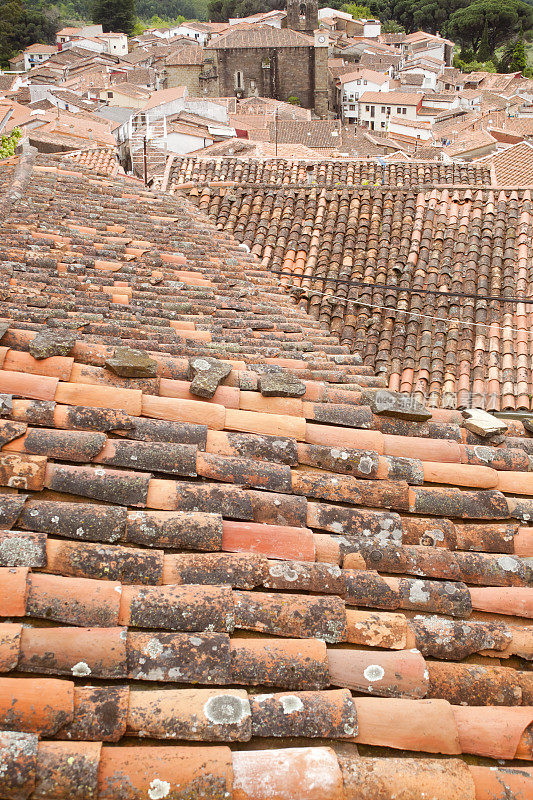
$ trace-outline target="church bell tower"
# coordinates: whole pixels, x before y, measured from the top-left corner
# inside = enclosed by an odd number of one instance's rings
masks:
[[[319,27],[318,18],[318,0],[287,0],[287,28],[301,32],[312,36],[314,32]]]

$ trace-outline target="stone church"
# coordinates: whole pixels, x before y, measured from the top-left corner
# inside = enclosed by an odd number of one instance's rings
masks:
[[[245,97],[260,96],[286,101],[297,99],[302,107],[311,108],[320,117],[328,117],[328,37],[326,32],[318,29],[318,5],[317,0],[307,2],[287,1],[287,28],[276,28],[269,26],[230,30],[226,33],[214,39],[203,50],[203,65],[197,67],[194,84],[199,87],[198,95],[210,97]],[[183,74],[170,63],[166,65],[168,86],[175,86]]]

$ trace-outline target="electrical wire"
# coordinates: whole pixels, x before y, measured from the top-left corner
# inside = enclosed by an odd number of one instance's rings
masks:
[[[394,314],[405,314],[422,319],[448,323],[454,323],[460,326],[465,327],[495,329],[511,333],[523,333],[525,329],[520,329],[499,325],[495,323],[490,324],[436,316],[413,311],[400,309],[366,302],[339,297],[314,290],[312,290],[312,294],[324,296],[331,300],[335,300],[341,304],[345,305],[350,304],[359,305],[368,308],[390,312]],[[299,290],[301,287],[294,286],[285,288]]]
[[[533,299],[528,300],[524,298],[510,297],[506,297],[502,295],[481,295],[473,293],[466,293],[451,291],[443,291],[427,289],[417,289],[395,285],[351,281],[344,279],[338,279],[326,277],[310,276],[303,275],[297,276],[292,272],[284,270],[279,272],[272,270],[273,274],[277,276],[298,277],[313,281],[318,281],[343,285],[350,287],[378,289],[385,289],[398,292],[404,292],[410,294],[417,294],[421,295],[428,294],[446,298],[455,297],[479,300],[496,301],[504,303],[521,303],[533,305]],[[311,293],[316,290],[310,289]]]

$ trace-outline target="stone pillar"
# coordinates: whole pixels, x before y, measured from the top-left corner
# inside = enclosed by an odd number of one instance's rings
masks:
[[[329,91],[328,82],[328,49],[329,43],[327,31],[319,30],[314,31],[314,110],[317,115],[322,118],[327,118],[329,105],[328,100]]]

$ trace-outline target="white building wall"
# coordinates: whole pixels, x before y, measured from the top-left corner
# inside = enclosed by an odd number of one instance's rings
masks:
[[[407,105],[392,101],[388,98],[382,102],[376,103],[367,103],[359,101],[359,115],[358,122],[365,127],[376,132],[383,132],[387,130],[389,118],[391,116],[403,116],[407,119],[413,120],[416,119],[416,106]]]
[[[401,74],[404,75],[409,74],[418,75],[422,75],[423,79],[422,88],[425,89],[429,89],[433,90],[436,89],[437,83],[437,76],[433,71],[426,70],[422,67],[412,67],[414,68],[406,69],[402,70]]]
[[[66,42],[61,49],[65,50],[74,47],[79,47],[97,53],[102,53],[106,52],[106,43],[102,41],[95,41],[92,39],[85,39],[81,38],[79,39],[73,39]]]
[[[186,97],[184,97],[165,103],[150,109],[147,113],[152,120],[162,119],[164,117],[168,117],[177,114],[185,108]]]
[[[410,42],[403,46],[405,49],[405,53],[413,57],[418,56],[429,56],[444,63],[445,59],[445,42],[430,42],[426,47],[417,47],[416,44],[411,45]]]
[[[165,139],[154,139],[149,143],[162,149],[166,146],[167,152],[170,152],[182,155],[192,152],[212,144],[214,140],[210,136],[202,137],[174,132],[169,132]]]
[[[190,112],[219,123],[229,123],[229,117],[226,106],[219,103],[213,102],[207,99],[187,99],[185,103],[185,109]]]
[[[107,52],[113,55],[117,55],[118,56],[128,54],[128,42],[127,37],[125,34],[119,37],[117,35],[108,37],[105,35],[97,37],[104,43]]]
[[[346,12],[342,12],[338,10],[327,7],[323,8],[318,8],[318,16],[319,20],[325,18],[333,18],[338,17],[345,20],[349,21],[353,19],[352,15]]]
[[[417,138],[423,141],[428,141],[432,139],[432,133],[430,129],[424,126],[417,127],[405,126],[401,125],[401,123],[390,121],[388,125],[388,132],[392,135],[396,134],[413,138]]]
[[[175,36],[185,36],[198,42],[198,44],[203,45],[208,41],[209,37],[208,33],[199,31],[189,27],[185,24],[181,24],[176,30]]]
[[[44,63],[51,57],[51,54],[37,53],[24,53],[24,70],[27,71],[34,67]]]
[[[84,26],[81,31],[81,35],[86,36],[100,36],[103,32],[103,28],[101,24],[92,25]]]
[[[378,84],[374,82],[365,80],[359,77],[358,79],[342,84],[341,95],[341,103],[342,117],[350,122],[357,120],[359,112],[358,107],[358,101],[361,95],[368,91],[377,92],[388,91],[389,85],[388,81],[382,84]]]
[[[378,38],[381,34],[381,22],[374,20],[364,20],[363,36],[366,38]]]

